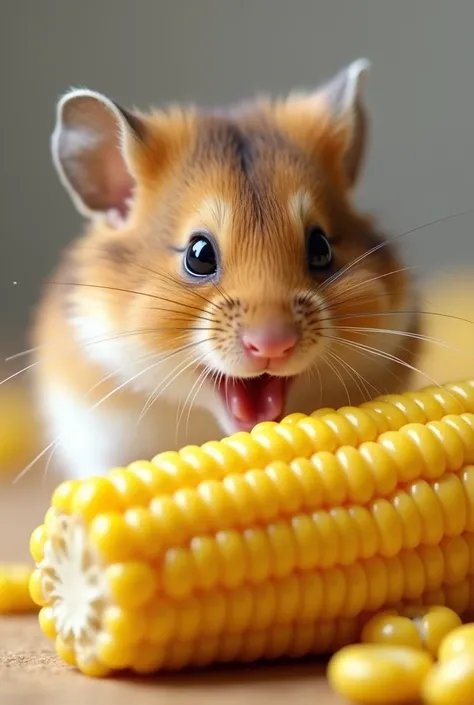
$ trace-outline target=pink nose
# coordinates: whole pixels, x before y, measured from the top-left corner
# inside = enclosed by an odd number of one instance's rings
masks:
[[[283,358],[289,356],[293,351],[298,341],[298,336],[293,327],[289,326],[281,326],[283,327],[261,328],[244,332],[242,336],[242,343],[248,354],[256,358]]]

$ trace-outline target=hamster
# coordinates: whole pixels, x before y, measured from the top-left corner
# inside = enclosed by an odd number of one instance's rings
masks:
[[[278,421],[286,414],[359,403],[377,394],[405,389],[416,356],[418,321],[415,287],[395,248],[367,215],[358,212],[351,197],[364,161],[369,126],[362,91],[370,62],[359,58],[315,90],[294,92],[282,98],[260,98],[214,110],[179,105],[145,112],[127,110],[105,96],[89,90],[72,90],[60,99],[51,143],[53,161],[62,185],[87,223],[83,234],[67,248],[44,289],[36,311],[32,337],[36,351],[35,388],[55,462],[70,477],[101,475],[114,467],[189,444],[197,444],[251,428],[261,421]]]

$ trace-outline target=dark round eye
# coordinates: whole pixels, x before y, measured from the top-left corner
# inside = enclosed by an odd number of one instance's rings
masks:
[[[185,253],[184,265],[186,269],[191,275],[201,277],[207,277],[215,273],[217,269],[217,258],[214,246],[206,235],[198,232],[192,239]]]
[[[314,226],[309,229],[307,237],[307,249],[308,265],[311,272],[320,271],[328,268],[331,264],[332,260],[332,249],[323,231],[320,227]]]

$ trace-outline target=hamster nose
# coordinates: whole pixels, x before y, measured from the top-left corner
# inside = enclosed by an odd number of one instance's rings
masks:
[[[248,354],[256,358],[264,358],[268,359],[288,357],[293,351],[298,341],[298,335],[293,326],[288,326],[260,328],[245,331],[242,336],[242,343]]]

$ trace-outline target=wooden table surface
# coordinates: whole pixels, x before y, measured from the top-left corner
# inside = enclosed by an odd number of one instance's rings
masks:
[[[35,616],[0,618],[0,701],[13,705],[43,705],[73,705],[87,702],[120,705],[146,705],[154,703],[188,705],[219,705],[238,705],[255,702],[274,705],[287,705],[291,698],[292,705],[304,705],[312,703],[319,705],[341,705],[343,701],[331,693],[324,676],[324,666],[312,661],[307,663],[231,669],[168,677],[149,678],[135,681],[120,680],[98,681],[89,679],[62,664],[53,653],[50,642],[40,632]],[[42,471],[38,469],[13,486],[11,476],[0,477],[0,562],[9,561],[30,560],[28,546],[30,533],[42,520],[58,478],[50,477],[48,482],[44,482]]]

